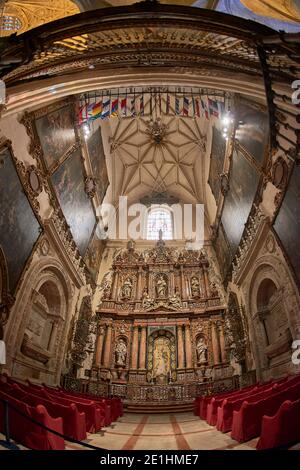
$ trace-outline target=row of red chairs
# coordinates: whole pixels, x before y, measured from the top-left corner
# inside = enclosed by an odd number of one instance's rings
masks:
[[[117,398],[104,398],[57,389],[28,383],[27,385],[17,382],[7,376],[0,382],[0,398],[6,400],[18,409],[22,410],[27,416],[41,416],[40,422],[72,439],[81,441],[87,438],[87,432],[97,432],[104,426],[108,426],[112,421],[116,421],[123,413],[122,401]],[[28,441],[28,432],[24,436],[25,423],[26,419],[14,412],[10,411],[10,421],[11,433],[15,440],[20,442],[31,448],[40,449],[64,449],[64,440],[46,431],[42,433],[37,425],[33,425],[33,438]],[[1,406],[0,425],[3,426],[3,406]]]
[[[226,432],[231,431],[231,437],[240,442],[245,442],[255,437],[260,436],[257,446],[258,449],[265,449],[289,444],[300,440],[300,433],[294,419],[299,420],[300,400],[300,376],[286,377],[277,381],[273,381],[263,384],[257,384],[238,390],[208,397],[197,397],[194,403],[194,412],[202,419],[206,419],[208,424],[216,426],[219,431]],[[282,422],[286,423],[285,430],[282,429]],[[292,422],[287,426],[289,418]]]

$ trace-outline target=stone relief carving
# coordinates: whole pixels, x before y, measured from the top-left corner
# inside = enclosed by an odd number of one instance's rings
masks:
[[[200,286],[199,279],[195,276],[194,275],[191,279],[190,283],[191,287],[191,294],[193,298],[198,298],[201,296],[200,291]]]
[[[168,285],[166,279],[166,277],[162,274],[161,274],[157,276],[156,281],[156,294],[158,298],[166,298],[168,294]]]
[[[122,286],[121,291],[121,298],[124,300],[130,300],[132,296],[133,287],[133,283],[130,277],[129,277],[127,278],[126,278]]]

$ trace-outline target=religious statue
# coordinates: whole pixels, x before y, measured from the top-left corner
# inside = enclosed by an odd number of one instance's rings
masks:
[[[161,298],[163,298],[167,297],[167,284],[163,276],[164,275],[160,275],[157,280],[156,282],[156,286],[157,296]]]
[[[198,340],[196,345],[197,359],[197,363],[199,364],[203,364],[207,363],[207,345],[206,345],[203,337],[201,336]]]
[[[152,300],[148,292],[147,288],[146,287],[143,291],[142,298],[142,307],[143,309],[147,309],[152,307],[154,303],[153,298]]]
[[[156,342],[154,351],[153,362],[153,367],[154,377],[163,376],[167,378],[171,367],[171,363],[170,350],[168,345],[165,339],[163,337]]]
[[[129,278],[127,278],[124,282],[122,288],[122,298],[125,299],[130,299],[132,295],[132,280]]]
[[[123,368],[126,364],[127,348],[127,346],[125,342],[121,337],[118,341],[118,342],[115,349],[115,357],[116,365],[119,366],[123,366]]]
[[[210,291],[211,297],[219,297],[219,293],[215,283],[213,282],[210,287]]]
[[[191,278],[191,291],[192,297],[200,297],[200,288],[199,279],[195,276]]]
[[[180,295],[177,288],[176,287],[174,295],[169,298],[169,304],[174,308],[178,309],[182,308],[182,303]]]

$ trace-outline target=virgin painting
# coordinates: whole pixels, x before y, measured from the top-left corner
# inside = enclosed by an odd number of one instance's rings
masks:
[[[91,164],[93,175],[96,181],[96,185],[97,191],[99,198],[100,203],[102,202],[107,190],[109,183],[105,156],[102,138],[101,129],[99,126],[88,140],[87,146]]]
[[[35,123],[36,129],[41,145],[43,152],[44,161],[46,165],[47,169],[52,169],[75,143],[76,141],[74,117],[74,109],[72,105],[68,104],[52,111],[43,116],[36,119]]]
[[[163,376],[167,377],[171,370],[171,359],[170,344],[170,340],[166,337],[159,337],[154,341],[153,362],[153,369],[154,377]]]
[[[300,166],[295,166],[290,182],[281,207],[276,219],[274,226],[276,232],[287,254],[291,264],[293,267],[300,286],[300,255],[299,244],[300,222]]]
[[[226,142],[222,135],[221,131],[214,127],[213,126],[212,147],[211,151],[210,164],[209,179],[208,181],[217,204],[218,200],[220,194],[221,188],[220,176],[223,172],[224,161],[225,157],[226,146]]]
[[[269,136],[269,121],[267,112],[260,109],[254,104],[242,100],[238,103],[236,111],[238,126],[235,136],[236,139],[240,144],[255,160],[259,166],[262,166],[266,149],[267,147]]]
[[[232,163],[232,167],[230,173],[229,184],[230,188],[226,196],[222,216],[222,223],[233,255],[234,255],[239,244],[245,227],[244,227],[250,212],[258,186],[259,180],[259,174],[256,168],[252,165],[241,151],[234,149]]]
[[[81,159],[81,153],[78,148],[67,158],[53,175],[51,179],[59,202],[76,244],[82,256],[84,256],[90,240],[96,221],[92,203],[85,192],[84,183],[84,177]]]
[[[0,202],[0,245],[4,253],[7,265],[9,281],[9,289],[12,294],[15,291],[18,281],[40,233],[40,225],[25,194],[11,155],[9,147],[4,147],[0,152]]]

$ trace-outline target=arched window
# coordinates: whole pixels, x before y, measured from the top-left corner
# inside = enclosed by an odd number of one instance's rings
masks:
[[[173,219],[171,210],[169,208],[161,206],[157,206],[159,207],[154,207],[150,209],[148,213],[147,224],[147,234],[146,238],[149,240],[159,240],[159,231],[162,230],[163,240],[170,240],[174,238],[173,233]]]

